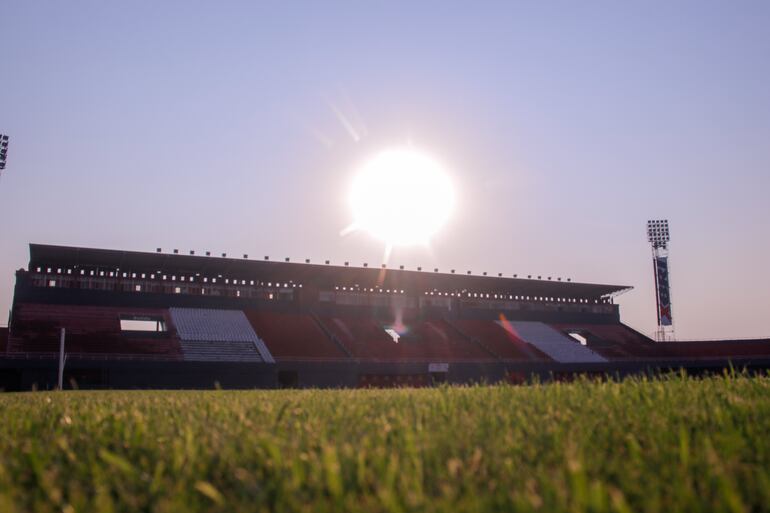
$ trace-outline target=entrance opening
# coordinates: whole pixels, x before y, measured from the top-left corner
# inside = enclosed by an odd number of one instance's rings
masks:
[[[391,328],[385,328],[384,331],[392,338],[395,343],[399,343],[399,340],[401,336],[395,329]]]
[[[161,318],[137,317],[121,317],[120,322],[121,331],[128,332],[166,332],[167,328],[165,320]]]
[[[447,382],[447,372],[430,372],[431,379],[433,384],[435,385],[442,384]]]
[[[292,370],[282,370],[278,372],[278,384],[279,388],[298,388],[299,383],[298,376],[298,371]]]

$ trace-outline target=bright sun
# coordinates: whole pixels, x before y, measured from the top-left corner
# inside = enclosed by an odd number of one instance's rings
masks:
[[[383,151],[365,164],[353,182],[350,198],[354,216],[354,227],[368,232],[390,245],[425,244],[448,218],[454,204],[454,193],[452,185],[442,166],[435,160],[427,155],[410,148]]]

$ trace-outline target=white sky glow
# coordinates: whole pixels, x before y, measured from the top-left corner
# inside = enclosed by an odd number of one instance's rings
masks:
[[[390,245],[426,244],[432,235],[446,223],[454,205],[454,189],[442,166],[428,155],[409,148],[383,151],[367,162],[354,180],[350,193],[350,201],[353,212],[355,228],[366,231]]]

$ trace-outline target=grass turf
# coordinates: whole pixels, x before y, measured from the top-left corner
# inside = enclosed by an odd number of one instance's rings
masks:
[[[770,502],[770,378],[737,376],[698,380],[677,377],[663,380],[509,386],[384,390],[232,391],[109,391],[42,392],[0,395],[0,511],[7,513],[34,511],[96,512],[125,511],[574,511],[768,511]]]

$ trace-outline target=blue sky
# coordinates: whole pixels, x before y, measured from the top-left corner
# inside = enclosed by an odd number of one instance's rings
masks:
[[[447,165],[458,192],[454,215],[427,247],[397,248],[390,259],[394,265],[570,277],[574,280],[635,285],[620,301],[623,320],[649,334],[655,322],[651,258],[643,227],[648,218],[668,217],[672,227],[671,279],[677,335],[686,338],[770,335],[766,317],[770,303],[770,45],[770,3],[766,2],[304,2],[49,2],[0,0],[0,132],[11,134],[8,168],[0,181],[0,308],[10,308],[14,270],[26,265],[28,241],[152,251],[157,247],[373,263],[382,260],[383,244],[362,233],[340,238],[340,230],[352,222],[346,196],[354,171],[367,157],[389,147],[411,144],[430,152]],[[335,112],[352,121],[361,138],[355,142]]]

